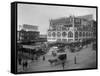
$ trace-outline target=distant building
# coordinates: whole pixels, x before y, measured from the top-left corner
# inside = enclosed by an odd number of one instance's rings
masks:
[[[97,32],[97,22],[95,21],[93,21],[93,37],[96,38]]]
[[[74,42],[82,41],[93,38],[93,32],[92,28],[93,26],[93,22],[92,15],[87,15],[85,16],[79,16],[77,17],[73,16],[65,17],[57,19],[52,19],[51,18],[50,23],[47,36],[47,41],[50,42],[69,42],[67,43]]]
[[[25,41],[23,42],[27,41],[25,42],[30,41],[34,41],[38,39],[39,38],[39,34],[38,27],[33,25],[24,24],[22,27],[23,28],[19,31],[18,32],[18,37],[20,38],[17,38],[21,41]]]
[[[20,39],[20,37],[19,36],[21,35],[19,35],[20,31],[17,31],[17,41],[21,40]]]
[[[39,41],[42,42],[47,42],[47,35],[39,35]]]
[[[38,26],[34,25],[23,24],[22,29],[24,29],[26,31],[38,31]]]

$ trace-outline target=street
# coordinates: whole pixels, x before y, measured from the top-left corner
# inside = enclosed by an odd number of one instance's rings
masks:
[[[72,69],[76,69],[91,68],[95,68],[96,66],[96,51],[92,50],[92,45],[90,44],[89,43],[88,47],[86,47],[82,49],[78,52],[73,53],[71,52],[67,49],[65,50],[67,54],[67,58],[64,66],[64,70]],[[48,59],[54,58],[53,57],[50,53],[51,50],[52,52],[53,48],[49,48],[51,49],[44,55],[39,57],[38,60],[35,60],[31,61],[33,60],[28,60],[28,67],[27,68],[23,70],[23,67],[19,65],[18,66],[18,72],[28,72],[43,71],[58,70],[63,70],[62,64],[60,63],[54,65],[54,64],[51,65],[48,61]],[[43,60],[43,56],[45,56],[45,60]]]

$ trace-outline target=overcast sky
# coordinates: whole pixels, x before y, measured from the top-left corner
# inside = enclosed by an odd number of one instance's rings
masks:
[[[38,28],[41,34],[46,34],[47,32],[48,27],[49,29],[49,20],[52,19],[56,19],[62,17],[67,17],[71,15],[77,16],[81,16],[91,14],[93,15],[93,19],[97,20],[96,19],[96,9],[94,8],[89,8],[77,7],[73,7],[59,6],[55,6],[41,5],[27,4],[18,4],[18,26],[21,25],[26,24],[39,26]]]

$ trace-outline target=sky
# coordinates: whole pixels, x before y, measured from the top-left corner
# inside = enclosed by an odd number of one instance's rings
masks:
[[[19,26],[20,25],[26,24],[38,26],[38,30],[40,31],[40,34],[46,34],[49,27],[49,20],[51,19],[55,19],[63,17],[68,17],[72,15],[77,16],[82,16],[91,14],[93,15],[93,19],[96,20],[96,9],[94,8],[78,7],[73,7],[69,6],[71,7],[65,6],[53,6],[43,5],[29,4],[18,4],[18,21],[17,19],[18,23],[18,30],[20,29]]]

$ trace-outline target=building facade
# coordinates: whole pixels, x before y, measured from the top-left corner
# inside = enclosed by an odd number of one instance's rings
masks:
[[[47,42],[47,35],[40,34],[39,39],[40,42]]]
[[[93,22],[92,15],[88,15],[84,16],[77,16],[79,17],[72,16],[56,19],[52,19],[51,18],[49,27],[47,37],[48,42],[69,42],[67,43],[74,42],[82,41],[93,38],[93,30],[92,32]]]
[[[97,32],[97,22],[95,21],[93,21],[93,36],[96,40]]]
[[[23,28],[19,31],[18,31],[17,35],[18,33],[18,39],[21,41],[25,41],[23,42],[27,41],[25,42],[30,41],[34,41],[38,39],[39,38],[39,34],[38,27],[36,26],[25,24],[21,27]]]

